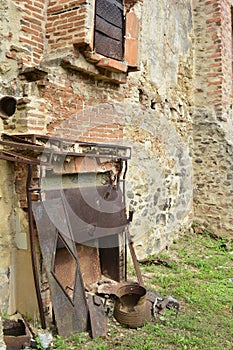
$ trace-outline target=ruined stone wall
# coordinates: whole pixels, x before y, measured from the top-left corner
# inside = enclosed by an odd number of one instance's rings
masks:
[[[191,159],[192,137],[192,84],[193,62],[191,41],[192,31],[192,18],[190,0],[184,0],[177,3],[172,0],[162,0],[126,1],[126,15],[130,12],[128,27],[135,35],[135,29],[138,34],[137,44],[133,35],[127,35],[133,47],[128,46],[137,56],[133,64],[126,61],[117,61],[96,55],[92,46],[94,1],[74,1],[52,1],[23,1],[9,0],[3,2],[6,21],[1,23],[4,27],[1,36],[3,44],[1,48],[1,86],[4,92],[15,95],[19,100],[16,114],[4,122],[4,131],[11,134],[24,133],[36,133],[75,138],[82,140],[128,145],[132,147],[132,154],[126,179],[127,210],[134,210],[134,218],[130,228],[139,257],[160,251],[170,244],[175,234],[185,229],[192,220],[192,164]],[[29,270],[25,278],[18,267],[24,263],[29,267],[30,255],[28,244],[25,186],[26,169],[18,165],[15,168],[15,184],[10,187],[13,194],[8,205],[16,211],[14,219],[17,224],[9,232],[9,237],[12,241],[17,235],[15,262],[16,269],[14,281],[19,287],[15,308],[26,311],[25,302],[21,297],[26,277],[30,282],[30,291],[33,285]],[[85,29],[81,31],[75,29],[76,20]]]
[[[134,212],[134,221],[130,228],[133,235],[138,256],[143,256],[165,248],[172,240],[175,234],[182,226],[186,227],[192,219],[192,164],[191,160],[192,136],[192,126],[190,112],[190,107],[192,103],[192,53],[191,49],[192,21],[190,1],[182,1],[178,3],[171,1],[144,1],[141,17],[141,23],[142,27],[140,45],[141,70],[129,77],[128,84],[125,88],[126,100],[130,105],[137,104],[131,111],[127,111],[126,118],[125,136],[132,145],[133,158],[130,162],[127,186],[128,203]]]
[[[203,224],[205,228],[211,230],[215,235],[232,237],[232,228],[233,218],[231,209],[233,188],[232,175],[233,164],[232,155],[233,136],[232,111],[232,49],[231,28],[232,24],[231,13],[231,1],[210,1],[204,4],[200,1],[194,1],[193,4],[195,39],[194,43],[195,53],[195,106],[193,115],[194,135],[194,180],[195,184],[194,199],[194,217],[197,222]]]
[[[2,316],[8,313],[10,300],[10,288],[12,256],[12,249],[14,249],[13,239],[13,235],[12,233],[14,224],[13,215],[13,207],[12,198],[14,197],[13,184],[14,177],[13,176],[13,166],[5,161],[0,161],[0,175],[1,180],[0,189],[1,187],[0,193],[1,222],[0,229],[0,348],[5,350],[5,345],[3,341],[2,332]],[[8,10],[8,6],[6,1],[1,1],[0,6],[1,17],[0,26],[0,34],[1,46],[0,55],[1,59],[0,70],[0,76],[1,94],[14,94],[11,84],[14,82],[14,75],[11,74],[11,69],[14,69],[6,57],[6,53],[9,41],[9,24],[7,20]],[[4,128],[2,120],[0,120],[0,132],[2,132]]]
[[[22,209],[25,207],[25,192],[23,198],[17,195],[17,187],[25,190],[25,172],[21,174],[20,179],[21,183],[17,183],[17,175],[15,178],[15,167],[12,163],[0,160],[1,186],[0,206],[1,216],[0,241],[0,309],[3,315],[14,313],[16,310],[29,314],[33,317],[37,315],[37,306],[32,275],[28,233],[28,223],[27,212]],[[37,51],[36,47],[39,47],[39,35],[43,31],[37,27],[38,38],[29,37],[35,45],[32,51],[28,41],[28,36],[33,34],[24,34],[32,31],[38,16],[38,10],[32,11],[32,3],[11,1],[1,1],[0,6],[1,17],[0,26],[0,37],[1,41],[0,54],[1,58],[0,67],[0,79],[1,95],[12,95],[19,99],[23,100],[19,107],[18,116],[14,116],[8,121],[1,119],[0,131],[18,133],[29,130],[24,125],[30,124],[30,118],[28,118],[28,112],[31,108],[25,108],[24,93],[27,89],[24,83],[21,83],[20,72],[23,65],[22,62],[34,64],[38,62]],[[39,117],[40,114],[39,107],[38,103],[36,112]],[[4,346],[0,336],[0,342],[1,350]],[[29,23],[24,22],[29,18],[33,20]],[[39,1],[35,6],[41,8]],[[17,118],[19,118],[19,122],[17,125]],[[28,5],[27,10],[24,5]],[[22,26],[22,30],[18,29]]]
[[[13,178],[12,165],[2,161],[0,166],[1,176],[1,191],[0,195],[1,215],[0,241],[0,302],[1,310],[7,313],[9,305],[9,289],[11,257],[11,251],[13,247],[12,236],[12,231],[13,225],[12,218],[13,208],[12,204],[11,199],[13,195]]]
[[[233,169],[232,146],[232,77],[231,0],[216,0],[204,2],[200,0],[161,0],[125,0],[125,14],[127,19],[126,48],[127,55],[123,61],[116,61],[96,54],[93,47],[94,0],[67,1],[29,0],[25,1],[3,0],[0,4],[1,15],[0,30],[1,47],[0,78],[1,93],[15,95],[19,101],[16,114],[5,121],[0,130],[9,133],[39,133],[107,143],[124,144],[133,148],[126,179],[127,210],[133,210],[134,216],[130,229],[139,258],[162,250],[169,245],[175,235],[186,229],[194,219],[216,234],[232,237],[232,173]],[[26,282],[28,291],[33,289],[28,240],[27,206],[25,191],[26,167],[12,165],[1,160],[1,194],[0,201],[2,220],[0,232],[0,290],[1,310],[8,312],[17,310],[33,314],[37,312],[35,298],[24,293]],[[27,272],[22,273],[21,266],[27,266]],[[129,53],[135,58],[131,61]]]
[[[1,214],[0,237],[0,349],[5,350],[5,345],[3,341],[2,326],[2,317],[8,313],[11,295],[10,294],[10,284],[12,269],[11,270],[12,260],[12,249],[14,249],[12,230],[13,228],[13,206],[11,200],[13,196],[13,176],[12,165],[4,161],[1,161],[0,166],[0,202]],[[0,130],[2,130],[2,121],[0,121]],[[14,293],[12,289],[11,292]]]

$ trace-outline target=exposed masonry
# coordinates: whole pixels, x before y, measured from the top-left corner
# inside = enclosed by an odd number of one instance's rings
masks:
[[[208,1],[205,4],[199,1],[194,1],[194,26],[196,55],[195,62],[196,71],[195,88],[195,105],[193,113],[194,141],[194,151],[193,155],[194,165],[194,216],[197,221],[205,224],[205,226],[217,234],[232,237],[232,232],[233,216],[231,208],[233,203],[233,185],[232,179],[233,160],[232,156],[233,148],[232,81],[232,45],[231,30],[232,26],[231,9],[231,1]]]
[[[52,15],[56,15],[64,13],[71,11],[73,11],[78,9],[83,6],[81,5],[79,6],[75,6],[68,9],[61,10],[56,12],[53,12]]]
[[[126,61],[118,62],[95,54],[93,44],[94,0],[56,1],[28,1],[4,0],[0,5],[3,15],[0,24],[1,52],[0,74],[1,93],[18,97],[17,113],[1,124],[1,131],[12,134],[23,133],[37,133],[78,138],[82,140],[124,144],[132,147],[132,155],[127,176],[127,208],[134,210],[134,219],[130,227],[139,257],[159,251],[168,246],[176,234],[182,233],[193,221],[197,221],[207,229],[211,229],[217,235],[232,237],[232,183],[233,160],[232,155],[232,70],[231,30],[231,0],[213,0],[204,2],[199,0],[177,2],[166,0],[125,1],[125,13],[128,19],[127,51],[129,55]],[[3,218],[0,229],[0,289],[1,309],[10,313],[16,310],[33,315],[37,312],[34,294],[24,296],[24,286],[27,281],[28,290],[34,290],[30,267],[30,257],[28,243],[27,204],[25,194],[25,167],[21,165],[12,165],[1,160],[1,189],[0,204]],[[26,268],[22,275],[22,264]]]

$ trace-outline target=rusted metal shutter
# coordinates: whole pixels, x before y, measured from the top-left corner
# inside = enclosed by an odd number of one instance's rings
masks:
[[[95,48],[96,52],[105,56],[118,60],[122,60],[124,52],[124,13],[123,0],[96,0],[95,26]]]

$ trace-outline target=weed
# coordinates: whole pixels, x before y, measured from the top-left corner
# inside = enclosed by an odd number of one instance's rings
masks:
[[[66,350],[67,349],[66,345],[66,341],[63,339],[58,335],[57,335],[56,339],[53,344],[53,347],[56,349],[62,350]]]
[[[2,313],[1,317],[4,319],[9,317],[9,316],[8,312],[3,310]]]
[[[42,343],[39,337],[36,337],[35,340],[36,344],[36,348],[40,350],[44,350],[44,346],[43,348]]]

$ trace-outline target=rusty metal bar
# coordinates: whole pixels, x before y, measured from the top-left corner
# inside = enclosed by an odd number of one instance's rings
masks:
[[[22,143],[21,142],[28,144],[32,144],[31,145],[33,144],[32,140],[25,139],[23,136],[27,136],[23,134],[21,135],[10,135],[3,133],[2,132],[2,136],[4,140],[7,139],[13,141]]]
[[[24,143],[14,142],[10,141],[6,141],[0,140],[0,144],[4,146],[4,145],[7,146],[12,147],[18,149],[21,147],[25,149],[36,150],[34,151],[38,150],[39,152],[43,152],[45,148],[44,147],[44,146],[32,144]]]
[[[20,154],[14,151],[2,150],[0,154],[0,156],[2,159],[7,158],[6,160],[12,160],[10,161],[20,162],[28,164],[40,165],[50,165],[46,162],[44,162],[39,159],[28,156],[29,155],[25,156],[24,154]]]
[[[127,159],[124,163],[125,165],[125,167],[123,175],[123,181],[122,179],[123,185],[123,202],[125,208],[126,206],[125,192],[125,187],[126,175],[128,168],[128,164]],[[125,259],[124,263],[125,267],[125,280],[127,280],[127,239],[126,232],[124,237],[125,253]]]
[[[38,305],[40,316],[42,329],[46,329],[46,324],[45,317],[43,309],[43,305],[41,296],[40,291],[39,281],[38,274],[36,259],[35,245],[34,238],[33,222],[32,203],[30,191],[30,188],[32,176],[32,166],[30,163],[28,166],[28,173],[26,185],[27,198],[28,210],[29,230],[30,238],[30,243],[31,255],[33,274],[36,292]]]
[[[136,254],[134,249],[132,240],[130,234],[128,226],[128,224],[125,229],[126,235],[128,240],[129,246],[130,251],[133,262],[137,277],[138,281],[140,286],[144,287],[144,283],[142,277],[142,276],[137,259]]]
[[[29,150],[40,153],[47,153],[51,154],[52,151],[54,153],[52,154],[79,157],[93,157],[97,158],[116,159],[129,159],[131,156],[130,148],[126,149],[116,146],[108,146],[104,145],[98,146],[92,146],[96,148],[88,152],[72,152],[68,150],[67,151],[65,150],[61,151],[55,150],[51,147],[47,147],[39,145],[26,143],[21,143],[9,141],[4,141],[0,140],[0,144],[4,146],[5,146],[19,150],[20,149]],[[120,154],[120,150],[124,149],[123,150],[129,151],[129,155],[124,155]],[[8,150],[4,150],[5,153]]]
[[[125,146],[114,144],[109,144],[92,142],[76,140],[75,139],[63,138],[51,136],[42,135],[34,134],[24,134],[14,135],[2,134],[3,139],[14,140],[17,142],[21,141],[24,144],[42,146],[36,144],[36,140],[40,140],[44,142],[51,141],[57,141],[62,144],[67,146],[71,146],[75,144],[79,144],[80,147],[85,147],[87,146],[101,148],[110,148],[120,150],[126,150],[130,151],[130,147],[129,146]],[[28,141],[27,137],[28,138],[35,141]]]
[[[35,164],[39,165],[37,163],[33,163],[32,161],[27,160],[17,157],[9,156],[2,153],[0,153],[0,159],[9,161],[14,162],[18,162],[26,164],[34,164],[37,165]]]

